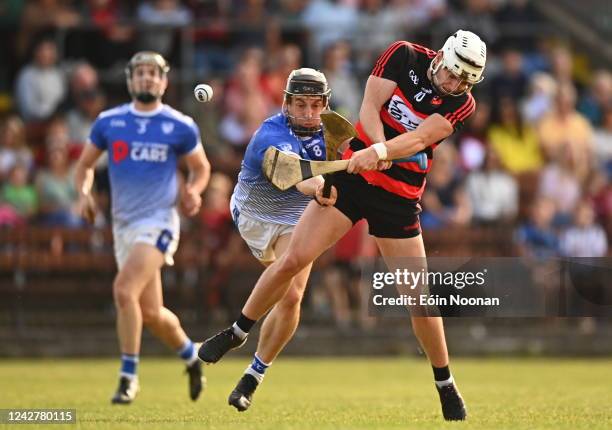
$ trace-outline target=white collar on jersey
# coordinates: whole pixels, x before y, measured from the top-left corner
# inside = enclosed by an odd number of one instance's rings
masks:
[[[154,110],[150,111],[140,111],[135,108],[134,102],[129,103],[129,111],[133,114],[138,116],[149,117],[156,115],[160,113],[164,107],[164,105],[160,103],[160,106]]]

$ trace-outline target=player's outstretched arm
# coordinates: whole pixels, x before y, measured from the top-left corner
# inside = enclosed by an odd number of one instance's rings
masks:
[[[197,149],[184,156],[189,172],[189,178],[182,191],[181,200],[182,205],[187,215],[192,216],[198,213],[202,202],[201,195],[208,184],[210,177],[210,173],[211,167],[203,148],[200,145]]]
[[[91,194],[94,180],[94,167],[97,160],[103,152],[100,149],[90,142],[85,145],[85,146],[76,164],[74,182],[75,180],[75,187],[79,195],[79,200],[78,204],[80,213],[83,218],[90,223],[94,222],[96,210],[95,203]]]

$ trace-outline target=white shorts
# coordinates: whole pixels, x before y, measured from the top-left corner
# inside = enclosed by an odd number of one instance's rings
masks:
[[[180,219],[177,210],[173,209],[160,211],[147,218],[125,225],[120,225],[114,223],[113,228],[114,248],[115,258],[119,269],[121,269],[126,261],[133,246],[137,243],[143,243],[151,245],[158,249],[164,256],[166,265],[174,265],[173,256],[177,249],[179,241],[180,231]]]
[[[237,210],[231,201],[232,216],[241,236],[248,246],[255,257],[263,263],[270,263],[276,260],[277,257],[274,250],[274,245],[280,236],[292,233],[295,228],[293,225],[279,224],[260,221],[240,212],[236,219]]]

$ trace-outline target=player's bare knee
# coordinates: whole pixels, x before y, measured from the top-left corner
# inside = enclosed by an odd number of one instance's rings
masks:
[[[123,308],[135,302],[137,303],[138,299],[130,287],[129,284],[116,280],[113,285],[113,296],[115,304],[119,308]]]
[[[143,324],[147,326],[156,326],[161,319],[161,313],[159,308],[146,307],[142,308],[142,314]]]
[[[289,249],[281,258],[279,261],[279,265],[278,270],[283,273],[294,276],[302,270],[309,262],[305,257],[301,255],[297,252],[293,252]]]
[[[298,291],[294,288],[290,288],[282,299],[279,304],[284,308],[293,310],[295,309],[299,309],[302,299],[303,294]]]

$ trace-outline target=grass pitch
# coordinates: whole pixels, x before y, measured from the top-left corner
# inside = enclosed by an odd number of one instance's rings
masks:
[[[27,428],[140,429],[329,429],[529,429],[612,429],[612,359],[575,360],[561,359],[454,359],[452,368],[468,406],[469,421],[461,423],[447,423],[443,421],[429,366],[425,360],[410,358],[352,358],[310,359],[280,358],[268,372],[266,380],[255,395],[253,406],[247,412],[239,413],[227,405],[227,398],[248,362],[248,358],[227,359],[217,365],[205,367],[209,387],[195,404],[188,399],[186,377],[181,363],[176,359],[145,358],[141,359],[140,369],[141,391],[134,404],[127,406],[111,406],[109,400],[116,386],[118,360],[0,360],[0,408],[72,408],[77,410],[77,425],[28,425]],[[16,429],[15,425],[0,425],[0,428]]]

